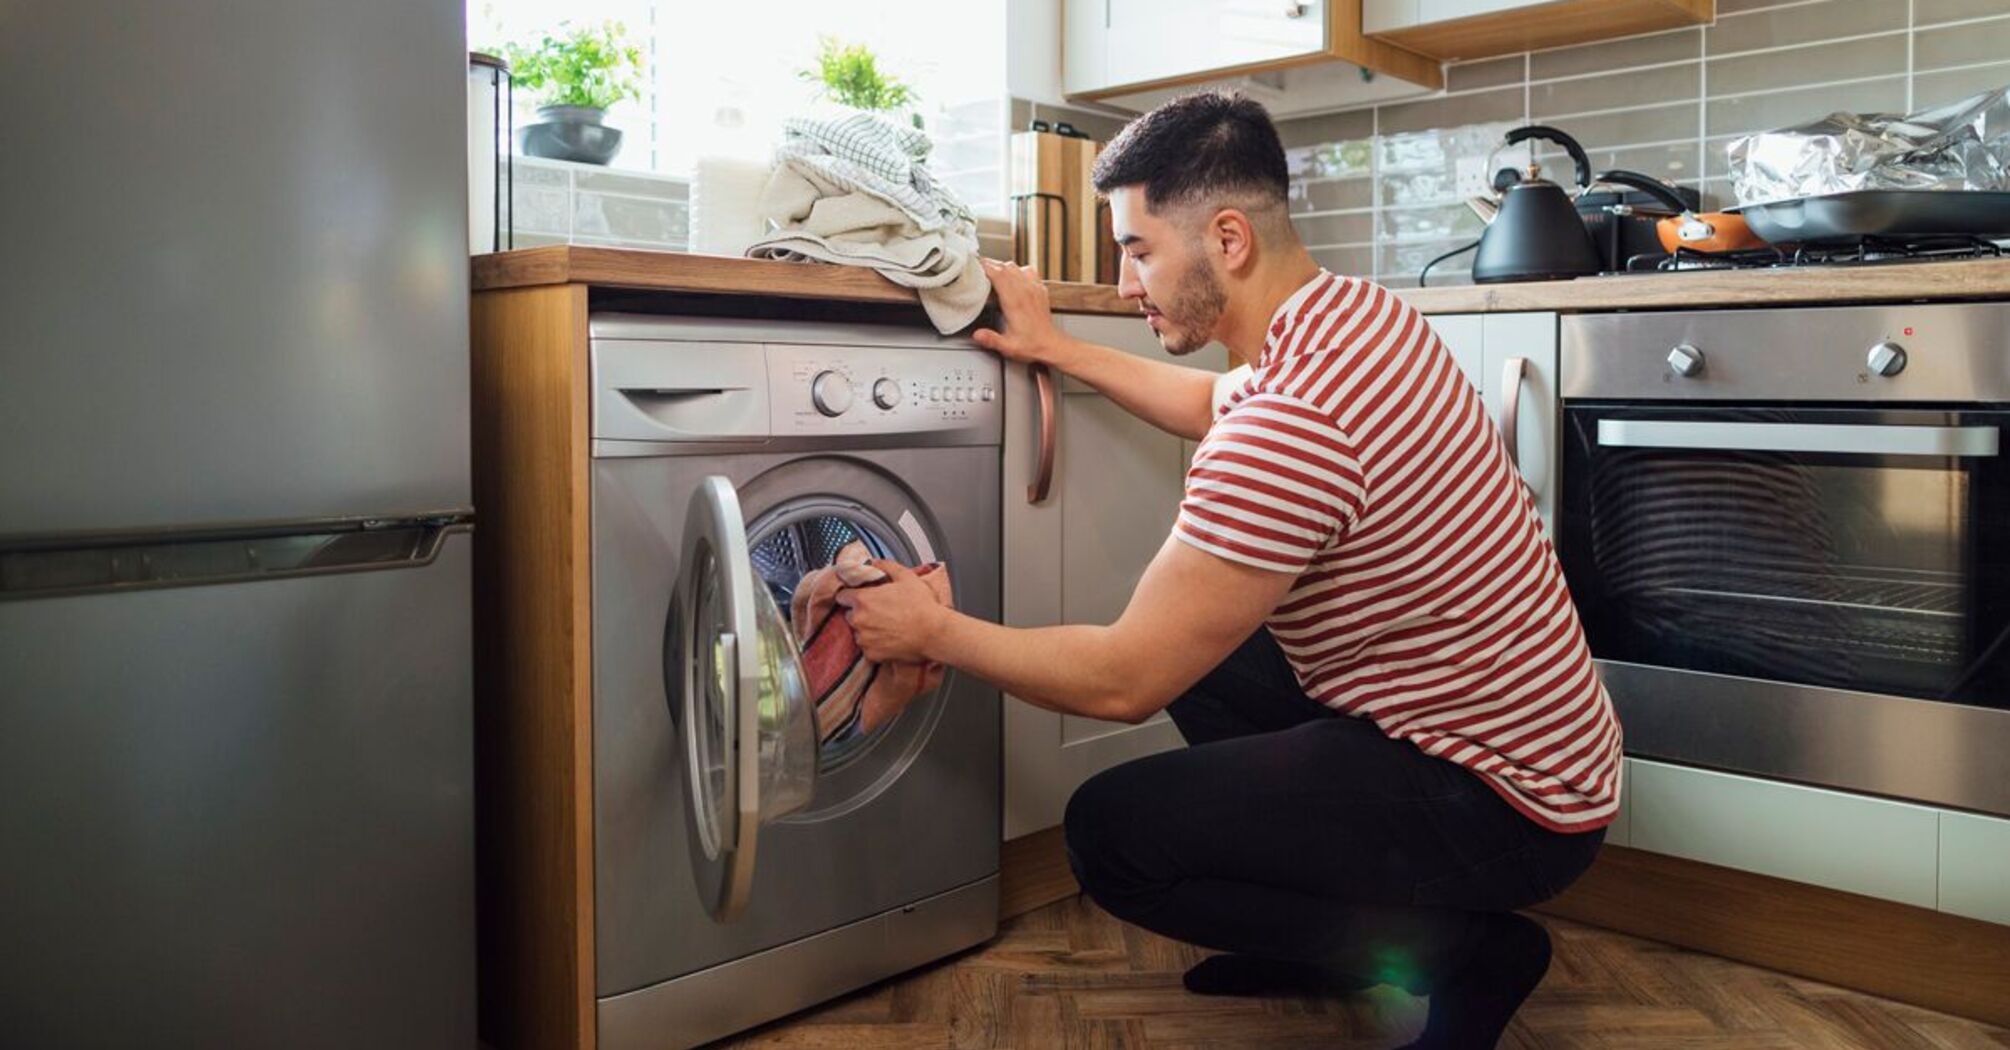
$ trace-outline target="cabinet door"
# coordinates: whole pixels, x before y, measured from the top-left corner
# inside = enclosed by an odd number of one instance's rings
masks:
[[[1016,626],[1112,622],[1126,605],[1142,571],[1168,535],[1177,507],[1193,445],[1144,424],[1087,387],[1063,379],[1059,392],[1059,441],[1050,496],[1038,505],[1026,501],[1038,454],[1037,392],[1022,367],[1011,366],[1007,380],[1005,555],[1003,600],[1006,623]],[[1136,726],[1061,715],[1009,698],[1005,710],[1005,838],[1013,838],[1060,823],[1068,797],[1079,784],[1102,769],[1181,744],[1176,730],[1162,715]],[[1080,338],[1153,357],[1164,357],[1150,331],[1135,319],[1108,317],[1062,317],[1063,327]]]
[[[1484,314],[1442,315],[1429,317],[1428,322],[1450,352],[1458,366],[1476,390],[1483,395],[1486,389],[1483,342]]]
[[[1248,65],[1324,52],[1329,0],[1292,3],[1281,0],[1107,0],[1107,86],[1141,84]]]
[[[1064,20],[1061,43],[1063,91],[1068,94],[1094,90],[1110,83],[1107,68],[1109,25],[1112,0],[1064,0]]]
[[[1557,382],[1557,316],[1553,313],[1485,314],[1483,326],[1483,392],[1489,411],[1497,426],[1511,413],[1516,417],[1516,457],[1523,476],[1535,494],[1539,514],[1555,537],[1553,518],[1556,500],[1559,445],[1557,438],[1560,407]]]

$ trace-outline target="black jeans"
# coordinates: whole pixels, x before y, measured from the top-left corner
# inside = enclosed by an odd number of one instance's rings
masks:
[[[1088,895],[1115,916],[1160,934],[1216,950],[1316,963],[1340,974],[1424,991],[1463,965],[1477,932],[1473,914],[1521,909],[1560,893],[1591,863],[1604,832],[1552,833],[1516,811],[1474,774],[1386,736],[1368,720],[1337,714],[1305,695],[1268,630],[1261,630],[1169,708],[1190,747],[1115,766],[1084,783],[1069,802],[1064,826],[1071,865]]]

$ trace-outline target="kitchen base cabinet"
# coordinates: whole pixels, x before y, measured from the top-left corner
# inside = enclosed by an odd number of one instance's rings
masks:
[[[1534,493],[1539,513],[1554,538],[1559,412],[1558,385],[1558,318],[1551,312],[1434,315],[1427,320],[1482,398],[1490,419],[1502,427],[1511,415],[1515,422],[1514,453],[1518,467]]]
[[[1142,572],[1171,530],[1193,445],[1142,422],[1090,388],[1056,374],[1057,434],[1051,490],[1040,503],[1027,499],[1039,467],[1040,398],[1024,367],[1012,366],[1006,379],[1004,621],[1014,626],[1113,622],[1125,607]],[[1131,759],[1179,746],[1182,739],[1163,713],[1139,725],[1065,716],[1013,699],[1005,708],[1005,838],[1013,839],[1059,823],[1073,789],[1099,771]],[[1150,357],[1171,360],[1137,318],[1062,315],[1059,323],[1074,336]]]
[[[1963,813],[1940,813],[1939,872],[1939,909],[1945,912],[2010,926],[2010,820]]]

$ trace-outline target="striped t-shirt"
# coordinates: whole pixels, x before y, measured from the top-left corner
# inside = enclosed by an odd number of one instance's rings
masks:
[[[1230,560],[1297,576],[1267,623],[1308,694],[1345,714],[1370,719],[1388,735],[1474,771],[1519,811],[1553,831],[1582,831],[1610,824],[1618,809],[1621,731],[1593,664],[1554,552],[1535,508],[1477,394],[1422,316],[1379,285],[1322,272],[1278,308],[1252,376],[1225,399],[1189,470],[1175,534],[1189,544]]]

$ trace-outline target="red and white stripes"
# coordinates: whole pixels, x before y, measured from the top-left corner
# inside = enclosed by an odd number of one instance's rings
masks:
[[[1617,813],[1621,742],[1618,724],[1593,664],[1555,556],[1533,505],[1475,394],[1422,316],[1378,285],[1323,272],[1284,303],[1273,319],[1264,354],[1249,381],[1231,395],[1196,455],[1175,531],[1184,541],[1228,559],[1299,577],[1268,623],[1310,695],[1348,714],[1371,719],[1387,733],[1477,772],[1521,812],[1554,831],[1588,830],[1609,823]]]

